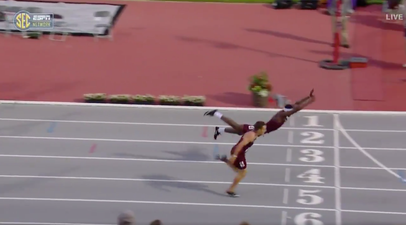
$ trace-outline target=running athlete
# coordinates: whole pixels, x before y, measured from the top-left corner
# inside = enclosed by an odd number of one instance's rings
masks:
[[[266,124],[262,121],[258,121],[253,125],[253,129],[243,134],[239,141],[230,151],[231,156],[228,160],[226,155],[217,155],[216,158],[224,162],[236,172],[237,174],[232,184],[226,192],[230,197],[236,197],[240,196],[235,193],[235,189],[241,180],[246,176],[247,169],[247,164],[245,155],[248,150],[254,143],[257,137],[261,136],[265,133],[266,129]]]
[[[294,103],[293,105],[289,104],[285,105],[284,109],[276,113],[266,124],[266,134],[274,131],[279,129],[287,120],[291,116],[309,105],[315,101],[315,97],[313,94],[314,90],[311,90],[310,95]],[[229,133],[233,134],[242,135],[248,131],[253,129],[253,126],[246,124],[239,124],[233,120],[229,118],[224,116],[217,110],[211,110],[213,111],[208,111],[203,115],[208,116],[215,116],[219,118],[224,122],[230,126],[225,128],[215,127],[214,139],[217,139],[218,136],[224,133]]]

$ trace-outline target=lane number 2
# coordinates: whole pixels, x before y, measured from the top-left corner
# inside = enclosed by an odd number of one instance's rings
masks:
[[[298,196],[302,198],[297,199],[297,203],[303,204],[306,205],[317,205],[323,203],[324,199],[321,197],[317,195],[314,194],[319,193],[322,191],[320,190],[306,190],[300,189],[298,195]]]
[[[297,178],[304,179],[306,179],[302,182],[307,183],[313,183],[322,184],[326,183],[322,180],[325,180],[325,178],[321,176],[321,174],[320,169],[312,169],[308,170],[303,173],[298,175]]]
[[[304,149],[300,152],[306,155],[304,157],[300,157],[299,160],[304,162],[313,163],[317,163],[322,162],[326,159],[322,156],[323,154],[323,152],[319,150],[313,149]]]
[[[309,213],[302,213],[298,215],[294,218],[294,221],[296,225],[323,225],[325,224],[321,221],[317,219],[320,219],[322,216],[320,214],[316,213],[307,212]]]
[[[324,142],[324,140],[320,139],[324,137],[324,134],[317,132],[311,132],[309,131],[305,132],[301,132],[301,135],[305,137],[307,137],[300,141],[302,142],[300,143],[305,144],[323,144]]]
[[[319,121],[318,116],[303,116],[308,119],[307,122],[308,123],[302,126],[309,127],[323,127],[323,126],[319,124]]]

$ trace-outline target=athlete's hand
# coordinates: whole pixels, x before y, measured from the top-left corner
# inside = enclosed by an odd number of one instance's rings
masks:
[[[312,97],[313,97],[313,95],[314,89],[312,89],[309,96]]]

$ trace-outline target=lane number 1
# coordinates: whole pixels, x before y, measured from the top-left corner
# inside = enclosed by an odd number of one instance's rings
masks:
[[[308,119],[307,122],[308,123],[303,126],[307,127],[323,127],[323,126],[319,124],[319,121],[318,116],[303,116]]]

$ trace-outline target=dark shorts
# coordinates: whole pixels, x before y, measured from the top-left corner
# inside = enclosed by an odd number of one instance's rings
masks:
[[[241,155],[237,156],[236,160],[235,160],[233,165],[237,168],[241,170],[243,170],[247,168],[247,164],[246,159],[244,154],[239,154]],[[231,153],[232,156],[234,152],[234,149],[232,149],[230,153]]]

